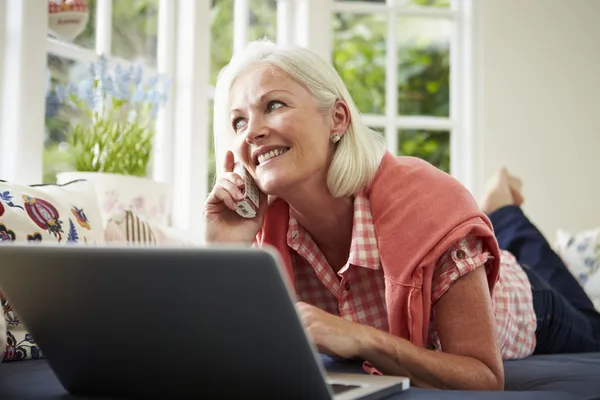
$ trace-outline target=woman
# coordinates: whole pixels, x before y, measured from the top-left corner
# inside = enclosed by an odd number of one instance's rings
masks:
[[[391,156],[382,138],[365,126],[345,86],[333,67],[306,49],[280,46],[267,42],[254,42],[234,57],[218,78],[215,101],[215,140],[222,170],[205,206],[206,243],[231,242],[274,246],[280,253],[299,301],[298,308],[309,336],[321,352],[337,357],[363,359],[368,372],[408,376],[416,386],[458,389],[503,390],[504,378],[502,359],[521,358],[533,353],[536,341],[536,317],[531,287],[524,271],[511,255],[500,252],[492,225],[465,188],[454,179],[417,158]],[[236,203],[243,198],[241,177],[233,172],[234,158],[245,166],[261,190],[258,216],[249,220],[235,213]]]

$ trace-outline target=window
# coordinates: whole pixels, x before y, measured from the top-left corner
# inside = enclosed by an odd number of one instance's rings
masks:
[[[213,93],[219,71],[229,62],[236,46],[242,46],[249,41],[267,38],[273,41],[277,40],[277,0],[214,0],[211,12],[211,55],[210,78],[211,89]],[[209,107],[210,113],[209,119],[208,140],[210,153],[207,164],[208,182],[208,191],[212,190],[215,180],[215,163],[214,144],[212,135],[213,129],[212,100]]]
[[[387,139],[389,150],[397,154],[420,157],[450,173],[450,138],[452,134],[450,91],[452,78],[450,62],[454,45],[455,13],[448,0],[374,0],[360,2],[348,1],[335,1],[332,19],[334,36],[332,56],[334,65],[345,82],[359,109],[363,113],[368,124],[381,127]]]
[[[72,44],[48,37],[47,65],[52,85],[57,83],[65,85],[71,82],[77,82],[88,71],[90,63],[97,59],[97,54],[105,54],[112,63],[117,63],[126,68],[134,62],[141,64],[150,71],[155,71],[157,61],[158,19],[159,0],[104,1],[100,0],[87,0],[89,12],[89,21],[84,31],[76,38]],[[46,95],[45,131],[43,167],[43,183],[55,183],[57,173],[74,170],[74,166],[68,146],[65,142],[65,135],[70,117],[68,108],[61,103],[53,91],[49,91]]]
[[[467,106],[473,106],[473,88],[466,84],[464,77],[476,72],[465,60],[472,31],[467,12],[473,0],[345,0],[87,0],[90,16],[84,31],[71,43],[49,37],[46,28],[48,9],[37,2],[0,2],[0,21],[7,21],[0,30],[0,88],[3,100],[0,112],[0,178],[28,183],[53,182],[58,172],[74,169],[64,142],[68,116],[55,94],[46,90],[45,70],[50,82],[65,83],[79,78],[100,53],[107,55],[109,62],[126,66],[140,62],[147,73],[162,73],[174,78],[169,100],[158,118],[152,173],[154,179],[171,183],[173,226],[196,234],[202,231],[203,218],[198,209],[214,182],[214,154],[212,142],[212,103],[217,75],[235,51],[250,40],[266,37],[279,42],[303,45],[331,60],[347,85],[367,124],[385,135],[391,152],[423,158],[460,178],[468,177],[473,160],[470,154],[473,121],[467,121]],[[28,18],[7,20],[14,13]]]

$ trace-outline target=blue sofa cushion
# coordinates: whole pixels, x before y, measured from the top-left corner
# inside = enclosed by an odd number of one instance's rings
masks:
[[[446,400],[471,399],[492,400],[497,399],[584,400],[600,398],[600,353],[569,355],[535,356],[522,360],[505,362],[506,392],[485,392],[445,391],[415,388],[396,394],[392,399],[435,399]],[[68,396],[44,359],[0,364],[0,400],[18,399],[82,399],[82,397]],[[347,372],[362,372],[361,363],[340,362],[324,357],[326,369]]]

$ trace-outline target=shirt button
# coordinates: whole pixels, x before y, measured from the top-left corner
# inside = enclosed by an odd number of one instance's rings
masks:
[[[456,253],[456,257],[461,260],[465,258],[466,255],[464,251],[462,250],[458,250]]]
[[[347,291],[351,290],[350,289],[350,284],[347,282],[345,282],[344,286],[344,290]]]

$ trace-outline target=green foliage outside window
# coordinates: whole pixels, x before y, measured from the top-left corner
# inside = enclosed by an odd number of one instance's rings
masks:
[[[385,85],[386,32],[385,15],[335,13],[332,20],[334,35],[332,59],[336,68],[341,75],[361,112],[372,114],[385,114]],[[398,90],[398,114],[447,117],[449,113],[449,50],[447,42],[432,39],[428,33],[429,22],[424,21],[422,37],[400,38],[398,46],[398,66],[397,70]],[[139,62],[141,55],[148,64],[156,65],[157,0],[113,1],[113,52],[124,58],[134,58]],[[398,132],[398,144],[397,153],[420,157],[448,172],[450,164],[448,132],[406,130]],[[233,0],[214,0],[211,15],[212,38],[211,43],[211,84],[215,83],[218,73],[231,57],[233,38]],[[53,183],[55,172],[70,169],[68,151],[64,151],[64,121],[53,119],[46,120],[47,138],[44,162],[45,172],[44,181]],[[276,27],[276,0],[251,0],[250,39],[265,37],[275,39]],[[53,80],[63,80],[68,77],[69,69],[74,67],[73,63],[49,57]],[[91,13],[89,26],[75,42],[84,46],[93,48],[95,0],[88,0]],[[418,6],[449,7],[449,0],[406,0],[407,6]],[[410,25],[418,27],[422,23],[417,20],[406,19],[398,21],[400,37]],[[214,183],[214,155],[212,151],[212,138],[208,138],[211,150],[209,162],[209,187]],[[212,133],[212,113],[210,113],[210,125]]]

